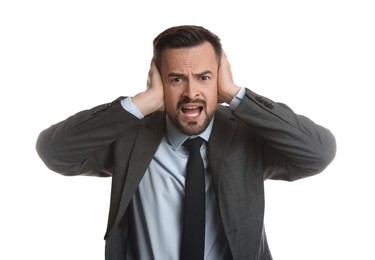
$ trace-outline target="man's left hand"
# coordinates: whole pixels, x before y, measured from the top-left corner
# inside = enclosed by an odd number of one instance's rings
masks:
[[[241,88],[234,83],[231,68],[224,50],[223,49],[221,60],[218,71],[218,95],[219,99],[218,102],[221,103],[226,102],[228,105],[237,94],[240,89]]]

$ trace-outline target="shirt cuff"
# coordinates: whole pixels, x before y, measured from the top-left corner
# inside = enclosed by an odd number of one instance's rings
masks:
[[[243,87],[241,87],[237,94],[232,100],[229,105],[229,108],[233,111],[238,107],[244,97],[246,93],[246,89]]]
[[[132,102],[131,97],[128,97],[121,100],[121,104],[124,109],[135,116],[139,119],[143,119],[144,117],[142,113],[139,110]]]

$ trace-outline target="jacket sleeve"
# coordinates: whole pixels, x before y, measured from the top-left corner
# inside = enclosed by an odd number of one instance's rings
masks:
[[[295,114],[289,107],[284,104],[274,102],[251,91],[252,90],[246,89],[246,94],[237,109],[232,113],[242,121],[251,126],[255,131],[263,140],[262,151],[262,155],[264,167],[264,178],[286,180],[291,181],[310,176],[321,172],[331,163],[335,156],[336,150],[336,143],[335,138],[329,130],[315,123],[309,119],[303,116]]]
[[[71,176],[76,175],[86,175],[103,177],[112,176],[112,171],[113,159],[111,146],[120,135],[125,134],[130,131],[137,131],[138,123],[140,120],[122,108],[121,102],[122,96],[113,102],[95,107],[91,109],[82,111],[68,118],[61,122],[51,126],[47,129],[41,132],[37,139],[36,146],[37,153],[48,168],[63,175]]]

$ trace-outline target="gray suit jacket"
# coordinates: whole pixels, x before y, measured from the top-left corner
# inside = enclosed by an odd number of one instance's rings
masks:
[[[322,172],[334,158],[336,149],[335,138],[328,130],[316,124],[307,118],[296,114],[284,104],[274,102],[258,95],[247,89],[245,97],[235,111],[231,112],[227,107],[219,105],[215,117],[214,125],[208,144],[209,172],[212,176],[217,203],[226,236],[234,259],[266,260],[272,258],[268,248],[263,222],[264,214],[264,180],[269,178],[292,181]],[[64,175],[112,176],[111,200],[106,236],[106,260],[126,260],[127,241],[130,237],[132,226],[129,221],[130,201],[158,147],[165,130],[165,113],[156,112],[140,120],[123,109],[119,98],[113,102],[83,111],[43,131],[37,141],[37,150],[41,158],[50,169]]]

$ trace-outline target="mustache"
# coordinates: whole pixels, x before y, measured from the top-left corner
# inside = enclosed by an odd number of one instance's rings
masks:
[[[188,97],[184,97],[184,98],[180,100],[177,104],[177,109],[179,109],[183,104],[192,103],[198,103],[204,105],[202,106],[206,106],[206,101],[201,99],[192,99]]]

